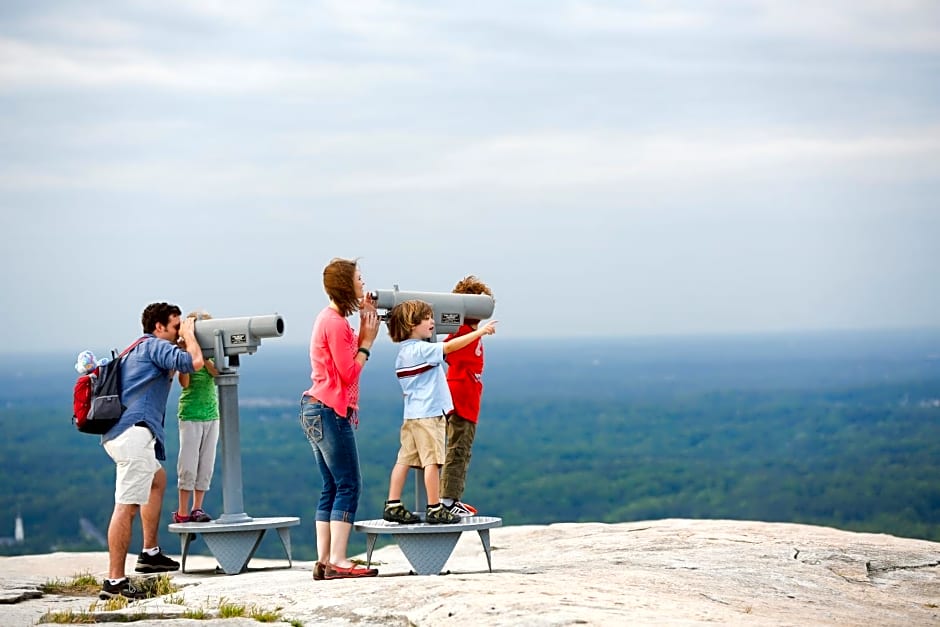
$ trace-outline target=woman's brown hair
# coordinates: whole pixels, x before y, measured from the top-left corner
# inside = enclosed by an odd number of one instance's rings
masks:
[[[338,258],[333,258],[323,271],[323,283],[327,296],[337,305],[340,314],[345,318],[360,309],[360,301],[356,294],[355,275],[358,264],[357,258],[353,260]]]

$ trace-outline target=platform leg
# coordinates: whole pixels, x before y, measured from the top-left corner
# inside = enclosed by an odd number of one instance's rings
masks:
[[[367,534],[367,568],[371,566],[371,558],[373,551],[377,538],[377,534],[373,534],[369,533],[371,534]]]
[[[415,534],[393,534],[402,552],[416,573],[420,575],[435,575],[440,574],[462,534],[458,531],[453,533]]]
[[[181,572],[185,573],[186,560],[191,543],[196,538],[196,534],[184,533],[180,535],[181,547]]]
[[[292,557],[291,548],[290,529],[287,527],[276,528],[282,544],[286,552],[289,564],[289,567],[292,567]]]
[[[218,561],[225,574],[237,574],[243,572],[260,543],[265,531],[265,529],[247,531],[203,534],[203,538],[212,554]]]
[[[482,529],[478,531],[485,553],[488,565],[489,572],[492,573],[491,554],[489,535],[489,529]]]

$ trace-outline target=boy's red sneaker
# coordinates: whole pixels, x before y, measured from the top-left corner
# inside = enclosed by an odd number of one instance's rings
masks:
[[[457,500],[449,507],[450,511],[456,515],[464,517],[473,516],[477,515],[477,509],[474,507],[461,501]]]

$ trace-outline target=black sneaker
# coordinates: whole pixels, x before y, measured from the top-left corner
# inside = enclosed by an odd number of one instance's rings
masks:
[[[107,578],[104,579],[102,588],[99,594],[99,599],[104,600],[109,600],[118,596],[122,596],[129,599],[136,600],[147,598],[147,594],[144,591],[134,587],[127,578],[122,579],[118,584],[111,584]]]
[[[154,573],[174,571],[179,570],[180,564],[174,560],[168,557],[160,549],[157,554],[152,556],[144,552],[139,555],[136,566],[135,571],[141,573]]]
[[[391,506],[386,503],[383,513],[383,520],[403,524],[415,524],[421,522],[420,517],[414,514],[406,508],[400,503]]]
[[[440,504],[434,508],[428,507],[425,521],[429,524],[452,524],[461,522],[460,516],[453,513],[447,508]]]

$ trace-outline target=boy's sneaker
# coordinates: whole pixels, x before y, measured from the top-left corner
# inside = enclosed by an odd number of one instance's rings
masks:
[[[476,515],[477,511],[476,509],[460,501],[456,501],[448,508],[451,513],[460,517],[471,517]]]
[[[142,590],[135,588],[127,578],[122,579],[118,584],[111,584],[107,578],[105,578],[99,595],[99,599],[104,600],[108,600],[118,596],[122,596],[129,599],[136,600],[147,598],[146,593]]]
[[[460,522],[460,517],[452,512],[441,504],[432,509],[429,505],[427,510],[425,522],[429,524],[452,524]]]
[[[154,573],[175,571],[179,569],[180,564],[174,560],[168,557],[160,549],[157,554],[152,556],[144,552],[139,555],[136,566],[135,571],[141,573]]]
[[[207,522],[211,522],[212,518],[201,508],[199,508],[192,510],[189,517],[189,521],[202,523]]]
[[[383,513],[383,520],[403,524],[415,524],[421,522],[420,517],[414,514],[406,508],[400,503],[393,505],[386,504]]]
[[[474,515],[478,514],[478,509],[475,507],[471,505],[464,502],[458,500],[458,501],[455,502],[457,503],[464,508],[469,511]]]
[[[184,523],[193,522],[190,516],[180,516],[177,512],[173,512],[172,517],[174,523]]]

